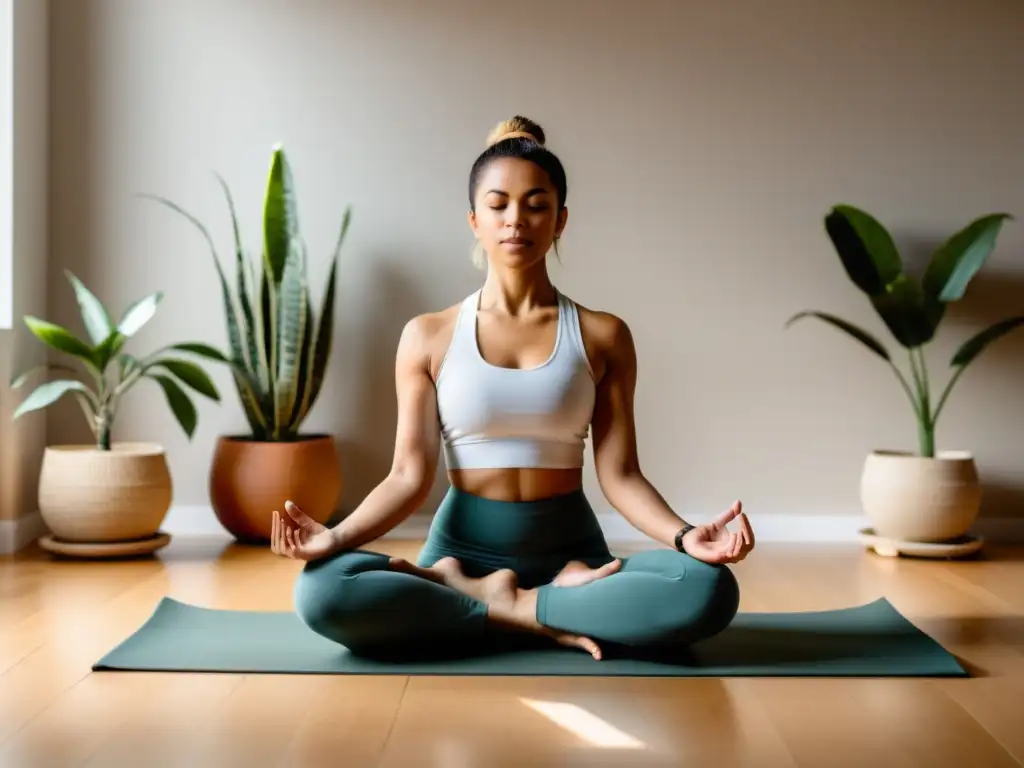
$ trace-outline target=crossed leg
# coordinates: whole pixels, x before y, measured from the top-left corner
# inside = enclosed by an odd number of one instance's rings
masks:
[[[578,561],[568,562],[550,583],[531,589],[520,589],[514,571],[502,569],[481,578],[466,577],[457,559],[445,557],[426,568],[373,552],[349,552],[306,567],[296,585],[296,605],[299,615],[313,630],[362,654],[436,641],[456,643],[481,640],[488,627],[546,636],[561,644],[582,649],[600,660],[602,642],[645,649],[686,645],[717,634],[730,623],[738,608],[739,594],[735,577],[726,566],[710,565],[671,550],[651,550],[592,569]]]

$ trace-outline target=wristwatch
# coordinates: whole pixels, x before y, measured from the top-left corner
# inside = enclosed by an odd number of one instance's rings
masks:
[[[680,552],[684,552],[683,543],[683,537],[690,531],[697,527],[691,524],[686,523],[683,528],[678,531],[675,537],[674,542],[675,549]]]

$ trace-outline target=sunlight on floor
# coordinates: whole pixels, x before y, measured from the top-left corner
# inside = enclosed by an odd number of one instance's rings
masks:
[[[566,730],[592,745],[606,748],[627,749],[646,749],[645,744],[584,709],[570,703],[543,701],[525,698],[520,698],[522,702]]]

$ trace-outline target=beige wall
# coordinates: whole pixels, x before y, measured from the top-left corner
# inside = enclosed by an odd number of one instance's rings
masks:
[[[20,319],[26,314],[46,315],[47,278],[48,104],[48,0],[10,0],[4,9],[14,11],[5,18],[12,26],[13,54],[11,76],[5,80],[13,106],[13,119],[8,125],[11,132],[2,162],[9,163],[11,198],[10,206],[11,228],[2,235],[11,239],[11,273],[3,275],[12,285],[13,330],[0,330],[0,508],[0,551],[15,548],[39,531],[36,509],[36,487],[42,451],[46,443],[46,417],[42,414],[30,415],[12,424],[10,416],[23,394],[8,389],[12,371],[45,361],[45,349],[30,336]]]
[[[908,404],[887,367],[824,325],[782,329],[790,314],[807,306],[835,311],[889,338],[844,274],[823,232],[822,215],[834,201],[864,205],[893,227],[901,245],[918,254],[976,215],[1002,209],[1024,216],[1024,6],[1010,0],[964,0],[838,3],[803,0],[752,2],[525,0],[502,7],[461,0],[288,1],[252,0],[55,0],[52,32],[53,110],[50,306],[56,321],[74,322],[77,315],[61,270],[70,268],[117,308],[156,288],[168,294],[158,317],[136,340],[138,352],[172,340],[225,338],[217,286],[203,242],[180,219],[132,196],[140,190],[169,195],[212,224],[227,257],[231,232],[212,168],[232,183],[250,247],[259,245],[258,215],[269,148],[279,140],[290,150],[298,180],[301,218],[312,254],[311,278],[319,287],[344,204],[352,203],[356,213],[343,263],[334,352],[325,393],[306,427],[339,435],[347,481],[345,505],[356,503],[388,470],[394,427],[393,356],[400,329],[409,316],[458,301],[478,285],[465,218],[466,172],[496,120],[519,111],[541,122],[569,169],[571,217],[557,282],[579,302],[622,314],[633,327],[641,360],[637,413],[643,468],[681,513],[703,516],[740,497],[753,516],[856,514],[859,465],[872,447],[912,448],[917,437]],[[1003,341],[964,375],[940,423],[939,446],[974,450],[991,488],[984,515],[1017,515],[1024,492],[1024,336]],[[179,505],[206,505],[206,473],[217,434],[242,430],[245,419],[222,371],[216,373],[229,397],[222,408],[203,403],[195,442],[187,443],[154,387],[140,387],[125,405],[116,438],[160,440],[168,447]],[[1022,308],[1024,222],[1008,226],[986,275],[948,322],[932,351],[933,380],[943,381],[952,345],[983,324]],[[87,434],[73,403],[48,414],[51,441],[82,440]],[[588,486],[599,507],[597,483],[588,473]]]

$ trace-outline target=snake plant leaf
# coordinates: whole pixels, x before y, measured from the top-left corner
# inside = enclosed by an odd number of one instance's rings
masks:
[[[60,364],[52,364],[49,363],[35,366],[13,377],[9,385],[11,389],[17,389],[24,385],[27,380],[32,376],[37,373],[45,370],[50,371],[58,371],[70,373],[77,373],[76,369],[66,365]]]
[[[145,376],[157,382],[163,391],[166,399],[175,417],[185,433],[191,440],[197,424],[197,411],[190,398],[176,381],[165,374],[155,373],[146,373]]]
[[[977,357],[992,342],[1011,332],[1019,326],[1024,325],[1024,316],[1016,316],[995,323],[964,342],[952,357],[951,366],[956,367],[965,367]]]
[[[173,358],[159,359],[155,364],[164,368],[185,384],[197,392],[215,401],[220,402],[219,392],[211,379],[203,369],[194,363],[185,360]]]
[[[292,241],[280,286],[278,310],[280,314],[280,344],[277,383],[275,391],[275,434],[280,437],[289,435],[290,417],[299,393],[298,387],[303,339],[306,333],[308,294],[305,283],[305,263],[303,243],[297,238]]]
[[[869,214],[851,205],[836,205],[826,217],[825,222],[826,231],[850,279],[867,295],[881,294],[886,287],[900,276],[903,270],[901,258],[891,236],[882,224]]]
[[[266,190],[263,215],[264,233],[264,252],[266,264],[275,287],[281,283],[293,243],[299,234],[297,207],[294,185],[290,164],[282,146],[278,144],[274,146]]]
[[[242,319],[242,335],[246,342],[245,348],[248,356],[247,360],[250,370],[257,371],[259,364],[257,338],[254,332],[255,326],[255,321],[252,303],[251,285],[247,284],[248,266],[242,242],[235,204],[228,185],[221,175],[215,173],[224,195],[229,210],[235,247],[236,263],[236,276],[237,290]]]
[[[44,408],[52,404],[69,392],[78,392],[88,395],[91,402],[92,392],[81,381],[66,379],[60,379],[41,384],[23,400],[13,414],[12,418],[16,419],[27,413]]]
[[[147,194],[141,196],[164,205],[190,221],[203,235],[208,245],[220,283],[232,360],[244,364],[245,360],[238,320],[233,298],[214,243],[207,228],[193,215],[171,201],[159,196]]]
[[[298,379],[296,389],[296,396],[288,418],[289,431],[297,433],[302,423],[309,392],[309,376],[311,371],[312,345],[315,332],[315,322],[308,290],[304,285],[305,318],[305,332],[303,336],[298,365]]]
[[[886,361],[891,361],[890,354],[877,338],[868,332],[830,313],[812,310],[806,310],[796,314],[785,323],[787,328],[800,319],[811,317],[819,319],[845,332]]]
[[[322,386],[330,353],[332,338],[336,289],[336,273],[341,250],[347,235],[351,219],[351,207],[346,207],[332,259],[325,288],[312,356],[309,362],[311,370],[308,376],[307,391],[300,414],[299,421],[303,420],[315,404]]]
[[[83,361],[95,375],[99,375],[100,371],[97,367],[93,349],[69,331],[61,326],[29,315],[24,317],[24,321],[28,328],[40,341],[57,350],[73,356]]]
[[[906,348],[911,349],[920,346],[933,338],[938,326],[934,314],[928,311],[923,293],[918,285],[907,276],[902,274],[886,286],[883,292],[870,296],[870,300],[876,311],[898,342]]]
[[[1004,222],[1013,218],[1009,213],[994,213],[977,218],[952,236],[934,253],[923,278],[923,286],[926,294],[934,300],[948,303],[962,298],[970,282],[984,264],[994,249],[996,241]]]
[[[94,345],[98,345],[106,340],[114,329],[112,321],[103,305],[95,295],[69,270],[65,270],[65,274],[72,286],[78,303],[83,323],[87,333]]]

